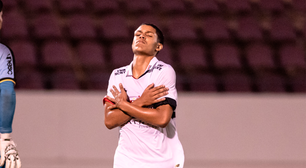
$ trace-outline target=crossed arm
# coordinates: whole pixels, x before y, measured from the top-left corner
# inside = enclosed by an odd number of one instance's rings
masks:
[[[168,88],[165,88],[165,86],[160,86],[154,87],[154,84],[149,85],[142,94],[140,98],[131,103],[128,100],[127,94],[122,85],[123,84],[119,84],[120,92],[114,85],[110,92],[113,94],[114,98],[107,96],[106,98],[112,102],[105,101],[105,124],[108,129],[114,128],[118,126],[121,126],[128,122],[130,119],[135,118],[147,123],[157,126],[161,127],[165,127],[167,125],[171,118],[173,111],[172,107],[168,104],[159,106],[155,109],[149,108],[145,108],[145,106],[151,105],[165,100],[165,98],[159,98],[168,94]]]

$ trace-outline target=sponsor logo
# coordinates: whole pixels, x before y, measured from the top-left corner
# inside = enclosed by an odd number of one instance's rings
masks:
[[[8,69],[7,74],[12,75],[13,73],[13,62],[12,64],[13,59],[11,54],[8,54],[6,58],[7,60],[7,65]]]
[[[127,71],[124,69],[118,69],[115,73],[115,75],[118,75],[123,74]]]

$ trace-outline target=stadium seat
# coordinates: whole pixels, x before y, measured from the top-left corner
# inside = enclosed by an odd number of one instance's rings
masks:
[[[209,40],[217,41],[222,40],[228,40],[230,37],[229,33],[227,29],[227,25],[225,20],[224,20],[219,16],[211,16],[204,19],[203,18],[203,23],[201,27],[204,35],[204,38],[206,38]]]
[[[90,1],[92,6],[92,11],[93,9],[94,13],[98,14],[113,13],[117,11],[119,11],[119,5],[117,1],[111,0],[102,0],[104,1],[98,0],[88,0]]]
[[[57,39],[61,39],[62,37],[62,32],[60,23],[58,18],[52,13],[48,13],[46,14],[36,15],[32,23],[33,23],[32,28],[33,26],[33,36],[38,39],[41,40]]]
[[[133,44],[129,43],[121,43],[117,42],[119,43],[114,43],[111,47],[111,56],[112,64],[114,67],[115,68],[119,68],[119,67],[128,65],[132,62],[133,58],[133,54],[131,45]]]
[[[81,13],[85,11],[86,9],[85,1],[83,0],[58,0],[59,8],[60,12],[63,14],[70,14]]]
[[[18,4],[17,0],[2,0],[2,1],[5,6],[4,11],[6,12],[17,9],[18,8]]]
[[[239,71],[238,72],[234,71],[229,71],[231,72],[223,72],[222,77],[221,76],[224,89],[225,92],[252,92],[252,82],[249,76],[243,72]]]
[[[20,68],[25,67],[35,67],[37,64],[36,56],[37,54],[36,47],[31,41],[17,40],[19,41],[14,41],[9,44],[11,45],[9,45],[12,50],[14,54],[15,59],[15,63],[16,67]]]
[[[257,70],[267,69],[271,69],[275,68],[274,60],[273,57],[273,53],[270,47],[270,46],[267,45],[263,43],[256,43],[248,46],[247,45],[246,52],[246,58],[248,63],[252,69]]]
[[[5,14],[5,18],[3,21],[3,27],[1,31],[2,35],[1,37],[4,38],[12,40],[15,39],[25,39],[29,37],[27,25],[27,23],[24,15],[22,15],[19,11],[15,10],[13,10],[6,13]]]
[[[52,5],[52,1],[48,0],[23,0],[23,1],[25,5],[26,11],[30,13],[36,15],[34,14],[39,14],[45,12],[51,12],[53,7]]]
[[[188,79],[189,87],[190,87],[190,91],[197,92],[217,92],[217,79],[212,74],[208,73],[193,73],[192,75],[191,73]]]
[[[271,28],[270,32],[272,40],[281,41],[294,41],[296,38],[294,31],[294,29],[290,19],[285,16],[281,16],[279,17],[273,18],[271,22]]]
[[[221,70],[224,69],[238,69],[242,68],[240,60],[240,54],[238,49],[236,46],[229,44],[216,44],[213,48],[213,60],[216,67],[217,68]]]
[[[201,13],[199,14],[203,13],[205,14],[206,13],[216,13],[220,12],[217,2],[214,0],[195,0],[190,2],[192,2],[192,8],[195,13]]]
[[[51,87],[52,89],[63,90],[76,90],[80,89],[78,82],[78,81],[74,72],[75,71],[69,70],[58,69],[52,73],[50,77],[50,79],[52,87]]]
[[[50,41],[43,45],[42,52],[43,61],[45,66],[57,68],[60,67],[71,67],[72,63],[71,58],[72,60],[72,52],[70,47],[69,44],[62,41]]]
[[[239,39],[247,42],[252,41],[258,41],[263,39],[261,29],[258,22],[254,16],[247,15],[247,16],[242,17],[238,19],[238,27],[236,31]]]
[[[258,89],[259,92],[285,92],[285,82],[283,78],[278,74],[274,72],[272,72],[266,71],[265,73],[261,73],[257,75],[256,82]]]
[[[68,27],[70,38],[71,38],[75,40],[91,40],[95,38],[96,38],[97,32],[96,34],[96,30],[94,26],[94,23],[90,16],[82,14],[77,14],[69,16]]]
[[[104,47],[99,44],[95,42],[84,41],[77,46],[77,53],[80,63],[87,69],[104,68],[105,64],[106,65],[104,57]]]
[[[224,1],[229,11],[234,13],[249,12],[251,11],[251,7],[250,6],[249,1],[245,0],[228,0]]]
[[[186,8],[182,0],[157,0],[161,12],[170,14],[175,13],[181,13],[181,14],[185,12],[186,12]]]
[[[305,0],[291,0],[292,2],[292,6],[293,4],[294,9],[296,9],[300,11],[305,13],[306,11],[306,5]]]
[[[129,36],[128,25],[127,25],[125,17],[122,15],[116,14],[112,14],[114,15],[110,15],[104,16],[101,22],[102,22],[101,28],[102,34],[101,38],[105,38],[109,40],[117,40],[128,39]]]
[[[101,90],[105,91],[107,90],[108,82],[109,78],[111,73],[110,72],[98,71],[92,71],[88,74],[87,75],[88,89],[91,90]]]
[[[281,0],[260,0],[258,4],[259,4],[261,9],[263,9],[263,11],[271,13],[276,12],[280,12],[284,10],[284,8],[283,4]]]
[[[289,82],[292,88],[293,92],[306,92],[306,68],[303,69],[295,72],[289,76]]]
[[[135,18],[134,22],[129,25],[131,25],[131,29],[135,30],[139,26],[141,25],[139,24],[146,23],[151,23],[157,26],[163,31],[163,25],[161,21],[158,17],[158,16],[151,14],[143,14],[140,16]]]
[[[156,57],[160,60],[168,64],[173,65],[174,63],[173,58],[172,60],[172,55],[171,48],[167,45],[169,44],[164,44],[163,49],[158,53]]]
[[[282,66],[284,66],[285,69],[302,69],[306,67],[306,64],[305,51],[302,46],[298,46],[293,44],[289,44],[287,45],[283,45],[280,49],[280,59]]]
[[[180,65],[184,68],[189,69],[203,69],[208,67],[208,64],[206,60],[206,54],[205,49],[202,45],[189,43],[184,43],[179,46],[178,49],[178,60],[180,61]]]
[[[132,1],[128,0],[123,1],[125,2],[124,5],[128,12],[133,13],[142,13],[140,14],[148,13],[152,12],[153,8],[152,3],[151,5],[151,0],[134,0]]]
[[[39,90],[44,89],[44,80],[43,75],[40,71],[33,69],[21,69],[16,71],[16,89],[21,90]]]
[[[170,38],[177,41],[196,40],[197,38],[197,36],[194,28],[194,24],[192,18],[184,15],[179,15],[181,16],[174,16],[170,19],[169,19],[167,23],[167,27],[169,38]]]

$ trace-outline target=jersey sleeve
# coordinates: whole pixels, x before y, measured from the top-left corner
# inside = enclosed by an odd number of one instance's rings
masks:
[[[6,46],[2,44],[0,44],[0,82],[9,81],[13,81],[11,82],[15,83],[15,79],[14,60],[15,62],[13,52]]]
[[[154,86],[165,85],[165,87],[169,88],[169,94],[163,97],[165,97],[170,98],[176,101],[177,101],[177,97],[176,82],[176,74],[172,66],[168,65],[164,67],[161,70],[160,74],[157,79]]]

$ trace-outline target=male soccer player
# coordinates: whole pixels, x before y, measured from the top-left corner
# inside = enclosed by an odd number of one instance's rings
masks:
[[[16,146],[11,137],[12,127],[12,123],[14,115],[15,110],[16,98],[14,88],[15,83],[14,76],[14,58],[12,53],[10,49],[4,45],[0,43],[0,139],[0,167],[5,165],[5,168],[16,168],[14,167],[20,168],[21,164],[19,156],[17,151]],[[0,29],[2,28],[3,18],[2,20],[3,8],[3,4],[1,0],[0,1]]]
[[[113,70],[109,80],[107,95],[104,99],[105,113],[105,126],[110,129],[120,126],[120,136],[119,141],[114,158],[114,168],[173,168],[177,167],[182,168],[184,164],[184,154],[182,146],[178,138],[175,121],[175,111],[177,104],[176,75],[174,70],[170,65],[158,60],[155,56],[163,47],[164,38],[162,33],[159,28],[152,24],[142,24],[134,33],[132,45],[132,50],[134,55],[133,60],[129,65]],[[167,92],[162,92],[163,88],[167,88]],[[161,94],[165,94],[164,96],[160,97]]]

